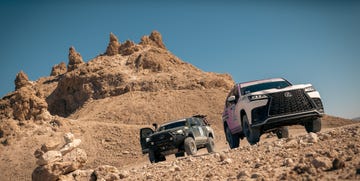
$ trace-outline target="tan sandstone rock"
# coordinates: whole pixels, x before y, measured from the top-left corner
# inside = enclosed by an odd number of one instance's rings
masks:
[[[69,143],[73,142],[75,138],[73,134],[71,133],[65,133],[64,137],[65,143]]]
[[[70,47],[69,49],[69,53],[68,57],[69,61],[67,69],[69,69],[66,71],[71,71],[77,68],[81,65],[84,64],[82,57],[80,54],[80,53],[77,52],[74,47]]]
[[[81,140],[79,139],[74,139],[73,142],[68,143],[61,148],[60,151],[60,152],[64,155],[69,152],[76,148],[81,144]]]
[[[110,40],[108,46],[106,50],[106,55],[112,56],[115,55],[119,54],[120,43],[119,42],[117,37],[112,33],[110,33]]]
[[[162,38],[161,34],[157,31],[153,31],[150,35],[151,36],[143,36],[141,39],[141,40],[140,44],[143,45],[149,45],[158,47],[163,49],[167,49],[166,48],[162,40]]]
[[[21,71],[16,75],[15,84],[15,90],[17,90],[21,88],[22,87],[29,85],[31,85],[29,81],[29,79],[27,75],[22,71]]]
[[[52,68],[52,72],[51,70],[50,76],[56,76],[61,75],[67,72],[67,68],[65,63],[63,62],[59,63],[61,64],[54,65]]]
[[[93,174],[94,170],[90,169],[86,170],[75,170],[75,171],[70,173],[66,175],[62,175],[59,177],[59,181],[96,181],[96,177]]]
[[[115,167],[107,165],[103,165],[98,167],[94,170],[94,173],[97,179],[99,180],[103,180],[110,181],[119,180],[120,178],[119,174],[120,174],[118,169]]]
[[[62,159],[62,155],[61,152],[57,151],[49,151],[41,155],[38,159],[36,163],[40,166],[44,165],[58,161]]]
[[[48,140],[46,143],[42,144],[41,149],[43,152],[47,152],[53,150],[54,150],[60,145],[60,141],[58,140],[50,139],[52,140]]]

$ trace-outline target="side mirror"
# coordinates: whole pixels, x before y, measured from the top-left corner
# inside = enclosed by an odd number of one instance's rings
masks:
[[[227,102],[231,102],[235,101],[235,96],[230,96],[229,98],[228,96]]]
[[[155,130],[157,130],[158,126],[158,124],[156,123],[151,124],[153,125]]]

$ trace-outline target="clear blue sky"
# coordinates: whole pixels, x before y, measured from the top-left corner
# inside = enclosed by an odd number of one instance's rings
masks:
[[[348,118],[360,117],[360,1],[259,1],[192,1],[188,0],[180,2],[174,0],[134,1],[67,1],[9,1],[0,1],[0,59],[1,63],[0,82],[0,97],[13,90],[15,75],[22,69],[32,81],[44,76],[48,76],[53,65],[63,61],[67,63],[68,48],[73,45],[87,61],[104,52],[107,46],[110,32],[115,33],[121,42],[129,39],[139,42],[141,36],[148,34],[153,30],[159,30],[168,49],[183,60],[207,71],[231,74],[236,82],[273,77],[284,77],[294,83],[312,83],[321,93],[327,114]]]

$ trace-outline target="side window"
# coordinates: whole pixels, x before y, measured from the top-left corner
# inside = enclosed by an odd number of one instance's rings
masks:
[[[239,97],[238,89],[237,84],[235,84],[231,91],[229,93],[227,97],[226,98],[226,107],[228,107],[232,105],[238,101]],[[233,102],[229,102],[227,101],[230,96],[235,96],[235,101]]]

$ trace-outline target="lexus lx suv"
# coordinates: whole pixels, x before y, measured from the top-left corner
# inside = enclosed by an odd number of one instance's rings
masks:
[[[191,117],[169,122],[157,127],[157,123],[152,125],[156,128],[154,130],[150,128],[144,128],[140,129],[140,141],[142,149],[142,153],[144,154],[148,153],[150,162],[154,163],[166,160],[165,156],[172,154],[175,154],[176,157],[185,156],[185,151],[187,155],[195,155],[198,149],[207,148],[208,153],[214,152],[215,147],[214,142],[214,131],[210,126],[207,120],[205,115],[195,115]]]
[[[230,148],[234,148],[239,147],[240,139],[246,138],[251,145],[258,143],[262,134],[268,132],[274,132],[280,138],[288,137],[288,126],[295,125],[303,125],[307,132],[319,132],[321,129],[321,118],[324,113],[324,109],[319,92],[315,90],[311,84],[304,84],[294,85],[282,78],[272,78],[235,84],[234,88],[230,91],[226,99],[224,110],[222,116],[224,131],[226,138]]]

